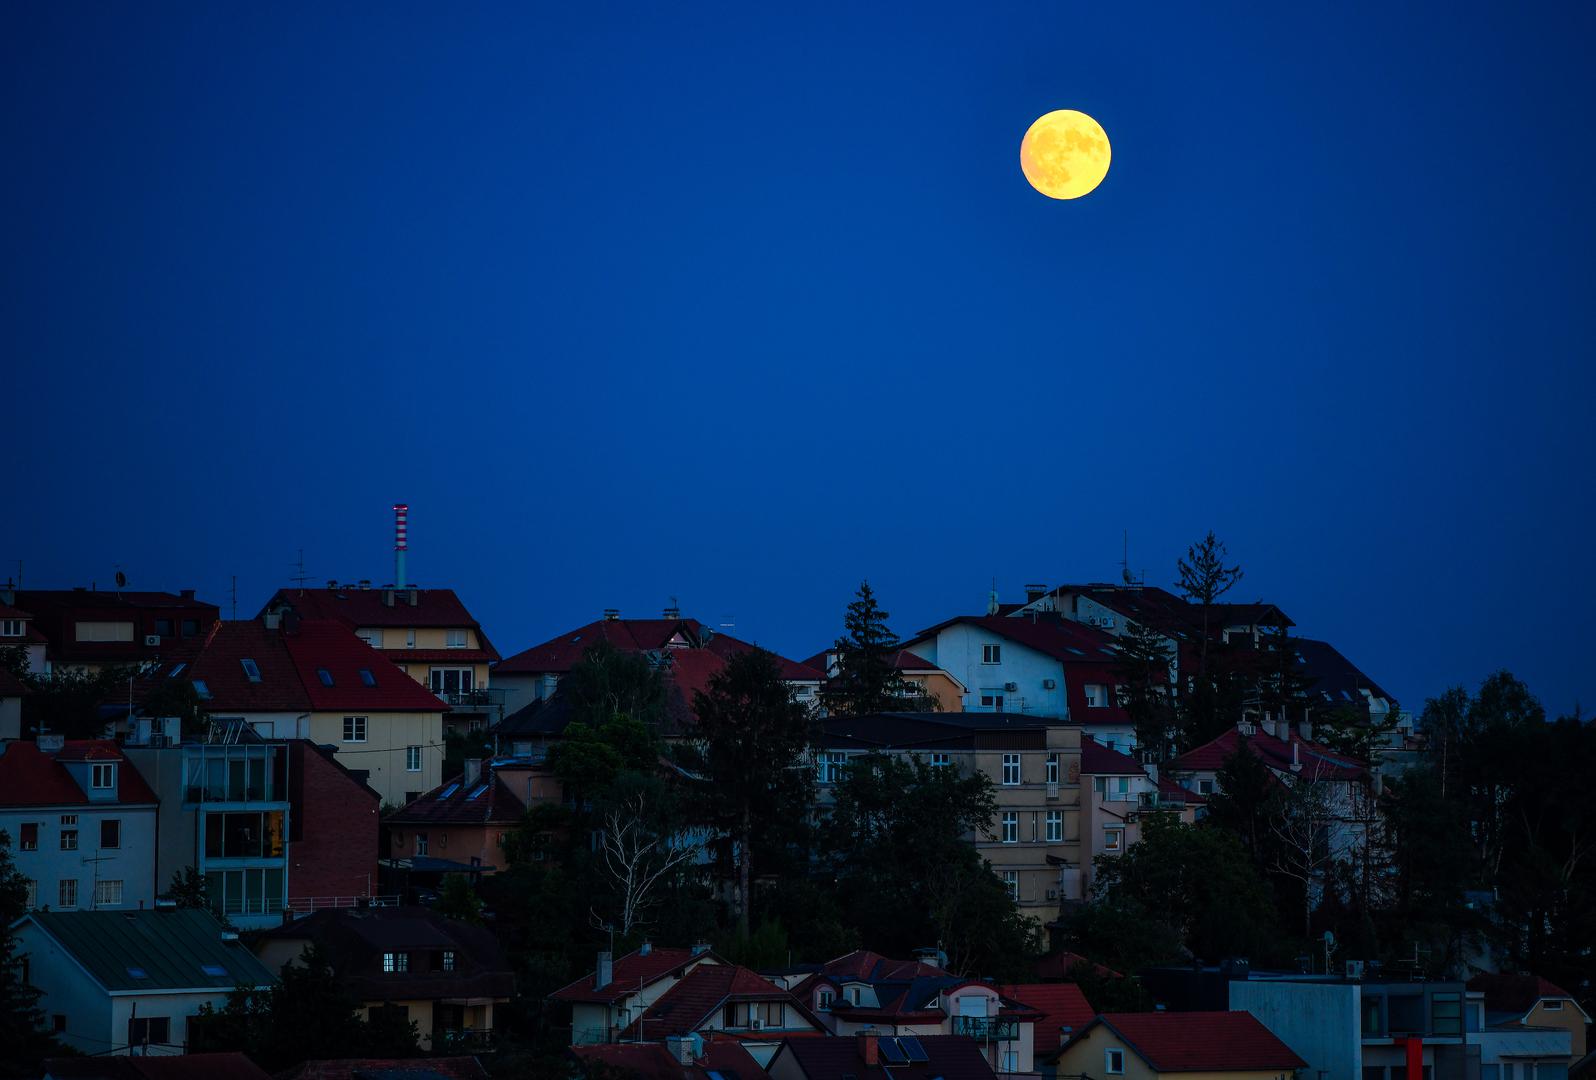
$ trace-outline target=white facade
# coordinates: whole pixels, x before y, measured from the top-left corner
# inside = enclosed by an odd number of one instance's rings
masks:
[[[1062,662],[983,627],[960,622],[950,624],[929,635],[906,642],[903,647],[949,673],[965,686],[964,709],[970,712],[1012,712],[1063,718],[1068,716]]]

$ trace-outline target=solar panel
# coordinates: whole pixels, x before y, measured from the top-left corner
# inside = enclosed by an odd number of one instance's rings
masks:
[[[889,1065],[904,1065],[908,1063],[908,1059],[904,1051],[899,1045],[899,1039],[888,1036],[878,1039],[878,1047],[881,1058]]]
[[[925,1048],[917,1036],[907,1035],[899,1037],[898,1041],[906,1055],[909,1062],[916,1063],[925,1063],[929,1060]]]

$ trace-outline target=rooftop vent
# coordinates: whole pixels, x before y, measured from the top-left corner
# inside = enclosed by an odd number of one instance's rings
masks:
[[[618,621],[620,617],[620,611],[616,608],[606,608],[603,612],[603,617],[605,621]]]

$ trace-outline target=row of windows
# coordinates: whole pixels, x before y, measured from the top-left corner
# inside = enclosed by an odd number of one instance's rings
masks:
[[[70,851],[79,849],[79,832],[76,814],[60,815],[59,850]],[[120,819],[105,819],[100,822],[100,839],[99,848],[103,850],[120,849]],[[19,851],[37,851],[39,847],[39,831],[44,823],[36,822],[19,823],[18,831],[19,835]]]
[[[840,751],[826,751],[817,754],[817,767],[818,779],[821,784],[839,784],[845,776],[848,754]],[[1018,753],[1007,753],[1002,756],[1001,773],[1001,785],[1006,786],[1019,786],[1023,783],[1022,755]],[[1057,753],[1049,753],[1045,759],[1044,779],[1047,784],[1058,784],[1060,775],[1060,763]],[[934,767],[947,767],[951,765],[951,755],[945,752],[932,752],[929,757],[929,764]]]
[[[18,637],[23,636],[25,629],[25,621],[20,619],[5,619],[0,621],[0,637]]]
[[[409,973],[412,969],[411,953],[404,951],[387,951],[382,954],[382,969],[383,973],[398,974]],[[431,953],[431,972],[452,972],[456,970],[456,953],[452,950],[438,950]]]
[[[1042,839],[1050,843],[1059,843],[1064,841],[1064,818],[1062,810],[1048,810],[1041,818],[1035,813],[1031,813],[1032,825],[1032,842]],[[1004,811],[1001,816],[1001,842],[1008,844],[1018,843],[1020,839],[1019,813],[1014,811]],[[1039,820],[1044,826],[1041,837],[1038,836]]]
[[[453,649],[463,649],[468,647],[468,631],[464,629],[445,629],[445,647]],[[364,628],[357,631],[357,636],[372,648],[384,648],[385,632],[377,628]],[[405,629],[405,649],[416,649],[416,629]],[[393,633],[398,634],[396,629]]]
[[[122,880],[101,879],[93,883],[93,904],[95,908],[117,907],[123,904],[124,884]],[[76,909],[79,902],[79,883],[77,879],[61,879],[58,884],[56,906],[60,909]],[[39,906],[37,882],[29,880],[26,885],[26,906],[30,910]]]

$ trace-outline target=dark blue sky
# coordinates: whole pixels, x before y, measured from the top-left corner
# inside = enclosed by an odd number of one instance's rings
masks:
[[[1309,636],[1326,637],[1410,703],[1505,665],[1527,679],[1553,710],[1596,704],[1592,396],[1596,7],[1177,6],[1126,13],[1114,5],[525,5],[350,9],[16,3],[0,11],[0,321],[11,485],[0,536],[0,576],[23,558],[31,586],[108,582],[119,563],[140,588],[193,587],[222,604],[233,573],[247,614],[288,577],[298,548],[316,580],[391,577],[390,503],[412,504],[412,577],[460,590],[507,654],[614,607],[653,615],[674,593],[689,612],[800,657],[830,641],[857,580],[874,581],[903,632],[982,605],[993,575],[1007,598],[1029,580],[1113,579],[1127,528],[1133,565],[1166,584],[1184,544],[1212,527],[1248,572],[1235,597],[1277,601]],[[1036,195],[1017,169],[1018,142],[1032,118],[1056,107],[1089,111],[1113,140],[1113,168],[1097,193],[1070,204]]]

